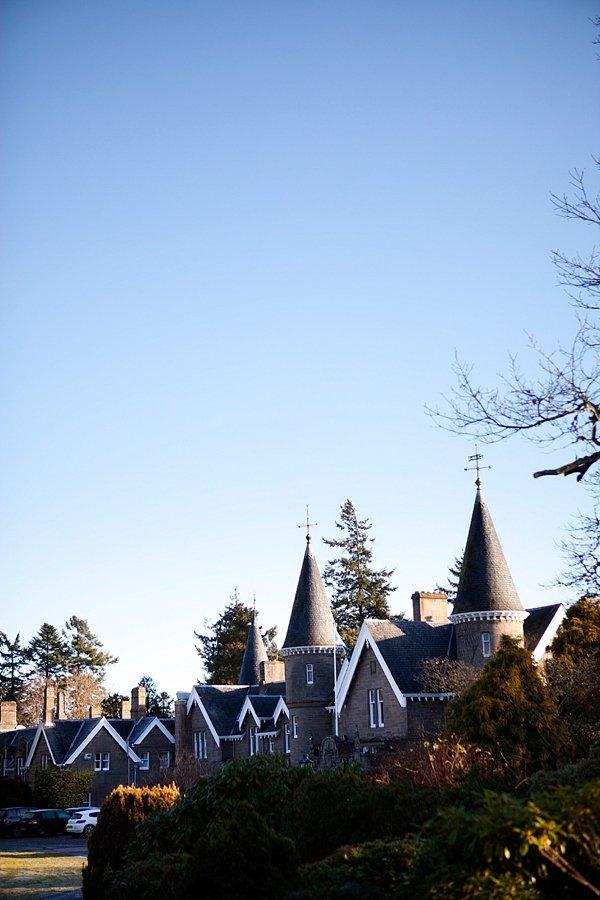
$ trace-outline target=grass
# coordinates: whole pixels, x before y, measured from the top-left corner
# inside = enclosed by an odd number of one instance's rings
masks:
[[[0,899],[5,900],[12,899],[30,900],[54,893],[81,888],[82,876],[82,867],[86,860],[85,856],[48,855],[43,853],[34,852],[12,853],[0,853]]]

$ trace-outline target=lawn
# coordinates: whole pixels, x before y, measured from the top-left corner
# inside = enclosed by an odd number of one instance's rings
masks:
[[[81,888],[81,868],[86,861],[86,856],[49,855],[36,852],[0,853],[0,899],[5,900],[16,898],[20,900],[30,900],[54,893]]]

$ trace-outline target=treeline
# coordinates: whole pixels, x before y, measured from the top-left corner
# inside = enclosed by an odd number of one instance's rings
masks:
[[[96,635],[91,630],[87,621],[73,614],[60,631],[52,624],[45,622],[27,644],[22,644],[20,634],[13,639],[0,630],[0,700],[17,701],[17,721],[23,725],[33,725],[39,722],[43,712],[45,688],[50,685],[61,695],[61,715],[70,718],[85,718],[90,707],[99,708],[107,716],[116,717],[120,716],[120,705],[125,696],[120,694],[108,695],[104,682],[108,667],[118,662],[118,658],[110,654]],[[166,692],[159,693],[151,677],[144,675],[139,683],[146,687],[148,712],[152,715],[172,716],[172,701]]]

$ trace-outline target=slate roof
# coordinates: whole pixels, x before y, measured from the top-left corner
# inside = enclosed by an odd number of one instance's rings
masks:
[[[234,733],[237,716],[249,691],[249,687],[245,686],[241,687],[234,685],[214,685],[196,684],[195,689],[205,708],[218,735],[223,736]]]
[[[310,536],[307,536],[307,544],[286,636],[282,649],[297,647],[316,646],[333,646],[334,622],[330,606],[312,548]]]
[[[390,620],[366,619],[365,622],[395,681],[402,693],[420,693],[422,689],[419,679],[421,660],[433,657],[445,657],[450,650],[450,658],[455,658],[454,639],[454,626],[450,624],[433,626],[427,623],[408,620]]]
[[[471,522],[466,544],[456,598],[453,609],[453,615],[483,611],[524,611],[511,576],[481,489],[478,485]]]
[[[52,752],[53,756],[57,763],[61,762],[67,757],[70,747],[76,743],[77,737],[83,725],[91,720],[65,720],[56,721],[53,727],[45,728],[44,733]]]
[[[268,719],[273,717],[277,704],[279,701],[279,696],[255,695],[250,695],[249,699],[257,715],[261,719]]]
[[[252,621],[249,626],[248,635],[238,681],[239,685],[257,685],[260,680],[260,663],[268,660],[266,649],[256,619],[256,613],[254,613]]]
[[[551,605],[527,610],[529,614],[524,623],[524,633],[526,649],[533,653],[538,645],[550,623],[562,604]]]
[[[265,695],[276,695],[278,699],[280,695],[285,701],[286,697],[286,681],[279,681],[268,683],[263,685],[263,691]]]

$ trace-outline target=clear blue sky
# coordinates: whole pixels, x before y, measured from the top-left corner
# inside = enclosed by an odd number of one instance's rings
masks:
[[[423,411],[450,389],[455,349],[489,384],[506,366],[508,350],[526,350],[525,330],[550,346],[573,331],[571,311],[549,260],[552,249],[587,252],[595,236],[555,215],[548,195],[568,190],[570,169],[589,166],[598,148],[598,76],[592,0],[455,0],[232,2],[225,0],[5,0],[0,9],[0,70],[2,101],[2,308],[0,326],[0,629],[28,641],[45,620],[59,627],[73,614],[83,617],[121,662],[109,674],[110,687],[127,693],[144,672],[164,691],[187,690],[201,675],[192,632],[220,614],[236,585],[247,603],[255,590],[262,625],[277,624],[283,641],[304,549],[302,522],[309,503],[319,564],[329,557],[320,537],[333,537],[340,505],[348,498],[373,522],[375,565],[395,567],[393,609],[408,611],[414,589],[432,589],[464,546],[474,495],[473,475],[463,471],[474,445],[436,429]],[[581,486],[568,479],[532,480],[540,451],[517,440],[485,449],[485,494],[524,606],[570,599],[564,591],[540,587],[560,568],[561,527],[586,501]]]

